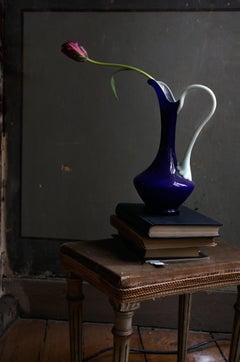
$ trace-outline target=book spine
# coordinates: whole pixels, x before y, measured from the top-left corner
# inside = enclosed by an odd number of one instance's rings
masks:
[[[116,216],[115,215],[111,215],[110,217],[110,221],[111,225],[115,227],[119,232],[120,234],[126,238],[131,240],[137,244],[140,247],[145,249],[144,241],[142,237],[140,235],[127,225],[126,226],[125,222],[120,219]]]
[[[140,232],[145,236],[149,237],[149,224],[143,219],[138,216],[133,212],[130,212],[128,207],[127,209],[124,204],[118,204],[116,207],[115,212],[118,217],[134,228]]]

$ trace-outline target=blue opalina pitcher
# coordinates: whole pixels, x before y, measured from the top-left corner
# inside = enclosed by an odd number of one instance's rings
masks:
[[[214,93],[207,87],[202,85],[196,84],[188,86],[178,101],[176,101],[169,87],[165,83],[151,79],[147,81],[154,89],[157,95],[160,107],[161,121],[161,136],[160,147],[154,160],[150,166],[143,172],[134,178],[134,184],[138,193],[144,202],[148,211],[153,212],[170,214],[178,212],[179,207],[188,197],[194,189],[194,183],[192,180],[190,160],[193,147],[196,140],[202,129],[215,112],[216,106],[216,99]],[[203,89],[208,92],[212,99],[212,106],[207,118],[202,123],[195,132],[187,148],[184,159],[181,163],[177,161],[175,150],[175,136],[177,115],[183,107],[185,98],[188,92],[195,88]]]

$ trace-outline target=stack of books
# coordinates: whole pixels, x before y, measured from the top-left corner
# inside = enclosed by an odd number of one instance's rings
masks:
[[[201,248],[206,246],[213,247],[217,245],[217,240],[221,223],[185,206],[180,207],[178,215],[159,215],[146,213],[143,204],[127,203],[119,203],[116,208],[115,214],[110,217],[111,225],[117,229],[119,234],[129,247],[143,259],[171,259],[202,258]]]

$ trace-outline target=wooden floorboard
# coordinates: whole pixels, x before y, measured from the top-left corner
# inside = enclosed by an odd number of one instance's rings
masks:
[[[22,319],[15,322],[0,339],[0,362],[70,362],[68,322],[37,320],[26,320]],[[112,362],[112,324],[84,323],[84,358],[96,355],[89,361],[96,362]],[[134,332],[131,339],[131,348],[159,351],[173,351],[177,349],[177,331],[148,327],[134,327]],[[188,353],[186,362],[226,362],[228,357],[230,342],[225,341],[212,342],[200,348]],[[146,354],[130,351],[129,362],[176,362],[176,354]],[[189,331],[189,347],[213,338],[230,338],[229,334],[210,333],[197,332]],[[107,348],[111,349],[101,354],[97,353]]]
[[[0,349],[2,352],[0,358],[1,362],[38,362],[44,343],[46,328],[46,321],[39,320],[17,320],[12,326],[0,340]]]
[[[146,350],[167,351],[165,352],[173,351],[177,349],[177,330],[162,330],[158,328],[142,328],[141,333],[143,341],[144,347]],[[201,361],[216,362],[220,362],[224,361],[223,357],[215,343],[209,343],[206,347],[202,347],[193,351],[189,351],[188,353],[186,362]],[[213,339],[210,333],[204,333],[189,331],[189,340],[188,347],[196,346],[200,343]],[[157,361],[162,362],[176,362],[176,354],[167,355],[166,353],[162,355],[148,355],[147,360],[149,362]],[[225,347],[229,349],[229,347],[225,341]]]
[[[40,357],[39,362],[70,362],[69,334],[68,325],[67,323],[63,323],[58,321],[47,321],[47,329],[44,346]]]
[[[84,357],[88,357],[93,355],[99,351],[103,350],[106,348],[111,348],[111,350],[107,351],[90,360],[93,362],[112,362],[112,345],[113,343],[111,329],[112,331],[112,325],[108,324],[88,324],[84,326]],[[133,330],[133,334],[131,338],[131,347],[134,348],[140,349],[142,348],[138,332],[138,328],[134,326]],[[144,356],[142,354],[138,354],[130,352],[131,356],[130,361],[133,362],[145,362]]]
[[[224,340],[220,341],[218,341],[216,342],[219,348],[219,349],[223,356],[226,360],[227,361],[229,357],[230,343],[230,341]],[[226,338],[224,339],[230,338],[230,336],[229,334],[225,334],[213,333],[213,337],[216,338]]]

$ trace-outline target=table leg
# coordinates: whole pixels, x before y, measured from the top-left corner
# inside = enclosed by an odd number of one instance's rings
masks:
[[[67,287],[68,285],[67,294],[68,305],[69,319],[69,324],[70,344],[71,362],[82,362],[83,358],[82,337],[83,339],[82,330],[82,302],[83,298],[82,289],[82,280],[78,278],[69,276],[71,277],[67,277]]]
[[[190,320],[191,306],[192,294],[184,294],[179,296],[179,304],[178,325],[178,349],[177,362],[185,362],[187,354],[187,344],[189,325]]]
[[[234,305],[235,310],[235,314],[233,326],[231,343],[230,350],[229,358],[229,362],[239,362],[240,358],[240,286],[238,286],[237,300],[235,306]]]
[[[111,302],[114,308],[115,316],[115,320],[114,325],[112,331],[114,339],[113,362],[128,362],[129,348],[130,340],[132,333],[132,320],[135,310],[139,308],[140,304],[138,303],[131,303],[117,306],[116,304]]]

